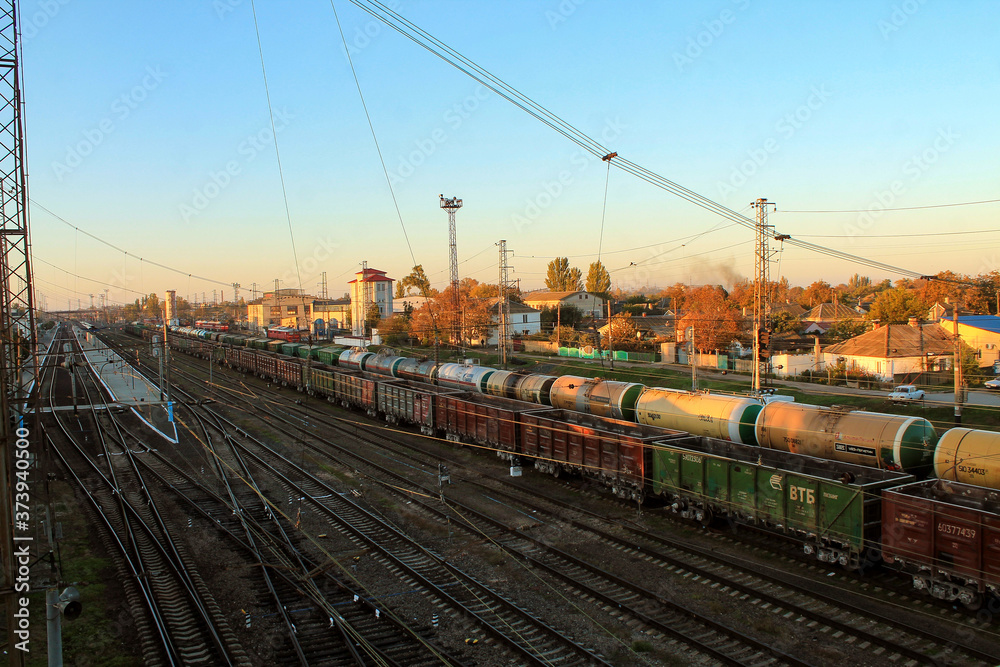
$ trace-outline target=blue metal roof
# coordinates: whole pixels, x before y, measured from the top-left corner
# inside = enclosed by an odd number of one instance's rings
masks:
[[[977,328],[994,333],[1000,334],[1000,317],[992,315],[959,315],[959,324]],[[942,322],[946,321],[951,323],[951,318],[941,318]]]

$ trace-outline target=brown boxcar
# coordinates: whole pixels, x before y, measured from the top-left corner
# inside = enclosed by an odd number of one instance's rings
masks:
[[[227,351],[227,360],[231,365],[244,371],[252,373],[256,372],[256,355],[254,350],[247,348],[229,348]],[[232,357],[229,352],[233,353]]]
[[[339,402],[346,407],[352,407],[362,409],[372,416],[377,415],[377,392],[378,376],[368,376],[358,371],[334,371],[334,400]]]
[[[477,443],[496,449],[500,458],[511,459],[520,454],[519,414],[538,408],[534,404],[465,392],[454,394],[441,394],[436,397],[436,427],[445,433],[448,439]]]
[[[435,423],[435,397],[444,394],[461,394],[455,390],[427,384],[402,380],[388,380],[380,377],[377,381],[377,403],[379,412],[390,422],[415,424],[419,425],[422,433],[433,434]]]
[[[298,387],[302,381],[302,374],[301,363],[298,359],[282,355],[276,357],[274,379],[285,386]]]
[[[534,458],[536,469],[554,474],[569,472],[599,479],[610,487],[616,495],[641,500],[651,463],[650,444],[688,436],[683,432],[643,425],[627,421],[559,409],[529,411],[521,415],[521,442],[523,456]]]
[[[277,369],[277,356],[272,353],[258,351],[255,357],[255,372],[259,377],[266,378],[275,378]]]
[[[999,592],[1000,583],[1000,491],[943,480],[930,480],[906,485],[887,490],[883,494],[883,558],[888,563],[896,563],[912,575],[914,587],[940,599],[957,600],[971,608],[978,608],[986,591]]]

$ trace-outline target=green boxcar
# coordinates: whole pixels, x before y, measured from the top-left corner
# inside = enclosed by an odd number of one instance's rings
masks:
[[[310,384],[313,391],[317,394],[325,396],[331,401],[336,398],[335,393],[334,373],[328,370],[314,369],[311,372]]]
[[[286,343],[282,340],[278,339],[268,339],[264,349],[272,352],[279,353],[281,352],[281,347]]]
[[[249,346],[255,349],[266,350],[270,339],[266,338],[254,338],[249,341]]]
[[[342,346],[327,346],[319,349],[317,353],[317,357],[319,361],[325,364],[333,366],[337,365],[340,355],[346,348]]]
[[[280,347],[280,353],[290,356],[297,356],[297,350],[303,345],[300,343],[283,343]]]
[[[881,503],[881,490],[912,481],[911,475],[712,439],[691,437],[681,441],[656,443],[652,452],[650,492],[669,501],[671,509],[683,517],[708,523],[713,517],[723,517],[764,526],[803,539],[806,554],[814,554],[822,561],[857,567],[866,549],[878,550]]]
[[[303,359],[307,359],[309,358],[316,359],[316,352],[320,349],[316,346],[301,344],[296,351],[296,356]]]

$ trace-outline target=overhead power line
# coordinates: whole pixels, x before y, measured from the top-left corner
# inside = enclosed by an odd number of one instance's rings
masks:
[[[197,275],[193,273],[174,268],[136,255],[71,223],[65,219],[39,203],[35,200],[29,198],[30,203],[36,207],[47,213],[54,218],[78,232],[114,250],[139,261],[186,277],[220,285],[227,287],[231,287],[232,283],[217,280]]]
[[[598,158],[614,157],[607,161],[618,168],[700,207],[754,231],[756,226],[754,221],[665,177],[622,157],[531,99],[488,71],[456,51],[377,0],[349,0],[353,4],[384,23],[400,34],[488,88]],[[920,273],[885,263],[793,239],[789,234],[776,234],[775,238],[801,248],[872,268],[916,278]]]
[[[926,205],[906,207],[884,208],[878,208],[876,212],[916,210],[975,205],[1000,202],[1000,199],[992,199],[976,201]],[[839,210],[784,210],[783,213],[815,214],[838,213],[865,213],[874,212],[869,209],[843,209]]]

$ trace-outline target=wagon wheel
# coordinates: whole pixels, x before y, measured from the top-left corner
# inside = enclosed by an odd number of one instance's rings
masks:
[[[715,519],[713,511],[709,508],[705,508],[701,519],[700,524],[704,527],[709,527],[713,523]]]
[[[971,611],[977,611],[982,607],[984,600],[984,596],[981,592],[968,591],[969,595],[960,595],[959,599],[965,607]]]

